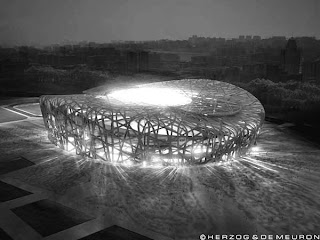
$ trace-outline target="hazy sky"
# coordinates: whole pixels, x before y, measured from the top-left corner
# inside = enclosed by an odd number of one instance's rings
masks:
[[[0,43],[13,44],[43,44],[60,43],[65,40],[80,41],[84,40],[88,41],[107,42],[114,40],[144,40],[167,39],[185,39],[194,34],[201,36],[236,37],[241,34],[248,35],[260,35],[264,37],[277,35],[294,36],[299,36],[303,35],[320,37],[320,0],[0,0]]]

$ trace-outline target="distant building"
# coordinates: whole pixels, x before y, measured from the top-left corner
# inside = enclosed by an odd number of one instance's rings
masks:
[[[316,74],[315,72],[315,78],[318,83],[320,83],[320,59],[319,59],[315,61],[316,67],[316,72],[315,70]]]
[[[81,64],[81,60],[78,56],[72,55],[67,55],[63,56],[60,56],[60,64],[61,66],[65,66],[76,65]]]
[[[172,53],[160,53],[161,60],[165,62],[176,63],[180,61],[180,58],[178,54]]]
[[[303,81],[314,81],[316,76],[316,65],[314,61],[304,61],[302,65],[302,69]]]
[[[254,38],[251,38],[255,41],[260,41],[261,40],[261,36],[256,36],[258,35],[252,37]]]
[[[128,51],[126,54],[127,71],[130,72],[137,72],[138,70],[138,54],[134,51]]]
[[[315,60],[317,61],[307,61],[303,62],[302,67],[302,72],[303,80],[306,81],[313,81],[320,82],[320,59]]]
[[[160,59],[160,54],[155,52],[153,52],[149,54],[149,70],[154,71],[159,71],[162,66],[161,57]]]
[[[240,79],[240,68],[238,67],[227,67],[224,72],[224,80],[234,82],[238,82]]]
[[[149,70],[149,52],[145,51],[127,51],[126,54],[127,71],[130,72],[144,72]]]
[[[191,59],[191,63],[195,66],[200,66],[198,67],[202,66],[200,67],[207,66],[208,64],[208,56],[192,56]]]
[[[139,72],[141,72],[148,71],[149,69],[149,52],[145,51],[141,51],[139,52],[138,53],[138,64],[139,64],[138,68]]]
[[[284,48],[281,52],[281,65],[284,71],[287,72],[288,75],[298,75],[299,73],[301,57],[301,53],[297,46],[296,42],[294,38],[290,38],[287,43],[285,49]]]
[[[269,39],[276,40],[280,40],[285,41],[286,39],[286,37],[284,36],[274,36]]]
[[[242,67],[242,71],[247,74],[253,76],[255,78],[262,78],[266,76],[266,64],[264,63],[256,63],[254,64],[243,65]]]
[[[267,64],[266,67],[266,78],[274,82],[279,82],[285,80],[285,76],[279,65],[273,64]]]
[[[265,39],[263,39],[263,43],[264,47],[281,48],[281,49],[285,48],[286,44],[287,44],[287,40],[285,36],[273,36],[273,37]]]
[[[198,38],[198,36],[196,35],[191,36],[193,37],[189,37],[188,41],[191,45],[192,46],[196,46]]]
[[[23,74],[24,70],[28,67],[28,64],[24,62],[16,60],[6,59],[2,60],[0,60],[0,77],[5,76],[14,76]]]
[[[46,54],[39,54],[37,58],[37,62],[43,65],[48,65],[58,67],[62,67],[67,66],[80,64],[82,63],[81,58],[75,55],[66,55],[60,56],[62,55]]]
[[[88,65],[92,67],[100,68],[104,68],[106,65],[106,56],[104,55],[94,55],[92,56],[88,56]]]

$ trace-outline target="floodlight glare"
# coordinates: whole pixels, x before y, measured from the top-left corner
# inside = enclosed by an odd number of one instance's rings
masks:
[[[255,146],[251,148],[251,152],[258,152],[260,149],[260,147],[256,146]]]
[[[86,95],[42,96],[39,100],[45,126],[48,131],[48,137],[56,145],[66,150],[74,151],[78,154],[91,158],[96,158],[116,164],[122,164],[128,166],[138,163],[145,167],[149,167],[161,165],[188,165],[201,164],[213,161],[225,161],[249,151],[255,141],[263,122],[265,114],[263,106],[252,94],[240,88],[228,83],[204,79],[185,79],[140,85],[135,88],[125,89],[103,94],[102,96]],[[255,147],[250,151],[256,151]]]
[[[185,93],[178,89],[170,88],[164,88],[146,87],[137,88],[127,89],[115,91],[107,95],[109,99],[112,98],[126,104],[150,105],[161,106],[176,106],[185,105],[191,103],[191,98],[187,97]]]

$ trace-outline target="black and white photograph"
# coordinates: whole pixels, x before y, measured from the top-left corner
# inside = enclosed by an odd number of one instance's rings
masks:
[[[261,240],[320,240],[320,0],[0,0],[0,240]]]

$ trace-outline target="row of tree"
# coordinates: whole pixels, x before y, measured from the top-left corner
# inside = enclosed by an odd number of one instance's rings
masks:
[[[98,71],[93,71],[85,66],[80,66],[69,70],[63,69],[57,69],[50,66],[34,65],[27,69],[22,73],[14,78],[4,78],[0,79],[1,85],[0,95],[11,95],[15,96],[23,94],[23,96],[38,96],[42,94],[68,94],[81,93],[86,89],[95,87],[103,83],[107,80],[112,78],[108,72]]]
[[[247,83],[234,83],[250,92],[260,100],[265,109],[267,116],[273,116],[281,119],[285,121],[295,122],[297,124],[305,124],[320,125],[320,87],[314,84],[295,81],[283,82],[276,83],[265,79],[255,79]]]

